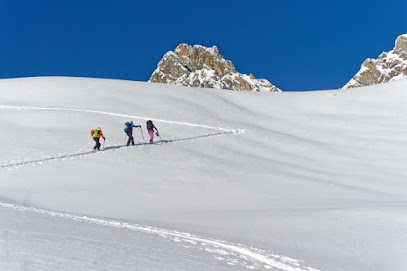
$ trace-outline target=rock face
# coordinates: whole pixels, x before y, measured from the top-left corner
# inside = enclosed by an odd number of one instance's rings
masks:
[[[384,52],[379,55],[378,59],[366,59],[362,65],[360,71],[342,88],[352,88],[371,85],[380,83],[384,83],[390,81],[399,79],[403,77],[407,76],[407,34],[399,36],[396,40],[394,49],[389,52]]]
[[[273,85],[267,79],[256,79],[252,74],[248,75],[238,73],[231,61],[225,59],[221,54],[216,46],[209,48],[199,45],[190,46],[186,44],[180,44],[174,51],[170,51],[166,53],[158,64],[157,68],[153,73],[148,82],[166,83],[194,87],[212,88],[221,89],[240,90],[263,91],[282,91]]]

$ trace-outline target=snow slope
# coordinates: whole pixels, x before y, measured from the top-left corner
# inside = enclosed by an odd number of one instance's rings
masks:
[[[9,270],[204,270],[405,270],[407,265],[404,255],[407,251],[407,202],[406,163],[407,79],[358,89],[296,93],[253,93],[191,88],[169,85],[125,81],[81,78],[48,77],[0,80],[0,218],[0,265]],[[146,136],[145,123],[146,119],[154,119],[163,141],[153,145],[144,144],[141,132],[135,129],[136,147],[124,147],[123,123],[130,120],[142,125]],[[89,131],[101,126],[107,139],[105,151],[94,154],[89,152],[93,146]]]

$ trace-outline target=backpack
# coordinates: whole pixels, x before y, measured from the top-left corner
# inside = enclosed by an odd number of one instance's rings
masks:
[[[100,135],[100,130],[94,129],[96,130],[91,130],[90,132],[92,137],[99,135]]]
[[[125,125],[124,132],[127,133],[131,130],[130,129],[131,126],[129,122],[126,122]]]
[[[150,120],[146,122],[147,126],[147,130],[149,131],[153,130],[153,126],[154,128],[152,121]]]

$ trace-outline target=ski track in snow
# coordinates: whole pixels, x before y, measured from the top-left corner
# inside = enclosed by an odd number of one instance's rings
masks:
[[[302,261],[279,255],[257,248],[245,246],[241,244],[229,243],[225,241],[207,238],[188,233],[135,224],[127,223],[115,220],[110,220],[66,213],[52,211],[30,207],[19,206],[19,205],[0,202],[0,206],[22,212],[33,212],[42,215],[62,218],[82,222],[106,226],[151,234],[163,237],[163,238],[170,239],[182,246],[188,248],[198,249],[212,254],[215,259],[222,261],[230,265],[238,265],[250,269],[256,269],[261,268],[269,270],[282,271],[319,271],[316,269],[302,265]]]
[[[195,140],[199,139],[208,138],[225,135],[244,133],[245,130],[223,128],[221,127],[216,127],[200,124],[172,121],[147,117],[136,116],[118,113],[100,111],[96,110],[84,109],[60,108],[56,107],[42,107],[20,106],[12,106],[0,105],[0,109],[23,110],[39,110],[62,111],[66,111],[88,113],[100,114],[118,117],[138,119],[153,119],[158,122],[204,128],[214,130],[216,131],[213,133],[197,136],[159,141],[154,144],[153,145]],[[90,151],[82,149],[71,153],[61,153],[56,156],[48,155],[43,155],[42,157],[35,159],[28,158],[21,160],[13,160],[0,165],[0,169],[7,169],[11,170],[19,168],[26,165],[43,164],[41,163],[50,162],[63,161],[68,159],[72,159],[76,157],[85,157],[91,155],[95,155]],[[111,151],[116,151],[123,148],[133,148],[122,145],[113,145],[105,148],[102,152]],[[134,147],[146,146],[151,144],[145,143],[138,143]]]

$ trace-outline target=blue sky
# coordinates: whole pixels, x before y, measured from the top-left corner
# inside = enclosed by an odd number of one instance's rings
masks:
[[[124,79],[140,81],[147,81],[165,52],[172,50],[180,43],[197,44],[208,46],[216,45],[225,57],[233,62],[240,73],[252,73],[258,78],[265,78],[283,90],[311,90],[340,88],[358,71],[363,61],[368,57],[375,58],[383,51],[391,50],[398,35],[407,33],[407,0],[371,1],[313,1],[255,1],[185,1],[83,0],[58,1],[54,0],[0,0],[0,78],[10,78],[32,76],[73,76]]]

